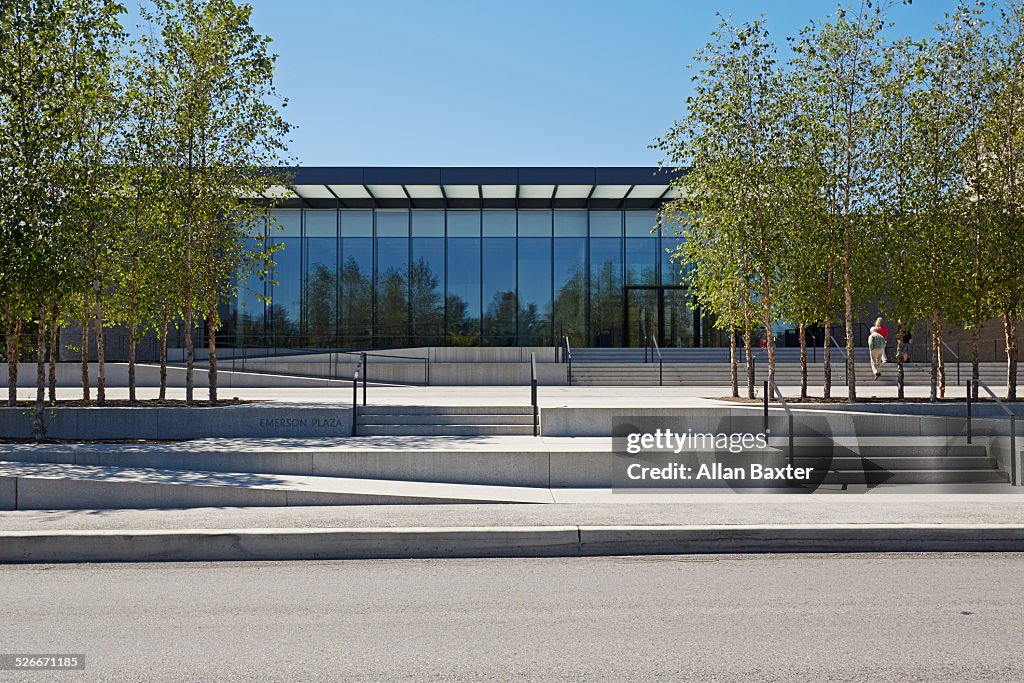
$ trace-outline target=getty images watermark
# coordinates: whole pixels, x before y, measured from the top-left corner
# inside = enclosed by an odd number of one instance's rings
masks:
[[[646,491],[656,492],[717,489],[790,489],[813,490],[821,484],[829,468],[830,456],[804,456],[794,459],[788,448],[788,439],[782,434],[773,434],[772,425],[761,418],[732,416],[697,419],[631,416],[614,419],[613,490]]]

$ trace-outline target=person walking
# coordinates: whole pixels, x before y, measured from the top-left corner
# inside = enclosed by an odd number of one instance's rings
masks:
[[[876,319],[874,328],[884,339],[887,346],[888,338],[888,331],[881,316]],[[881,360],[883,364],[888,362],[887,356],[885,352],[885,346],[883,346]]]
[[[872,371],[876,380],[881,377],[881,365],[883,362],[886,340],[885,336],[879,331],[879,325],[884,329],[881,317],[876,320],[875,326],[871,327],[868,339],[868,346]]]

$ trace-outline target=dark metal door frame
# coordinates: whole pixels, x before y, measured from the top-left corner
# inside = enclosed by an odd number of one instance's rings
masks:
[[[657,290],[657,309],[656,313],[657,323],[657,338],[660,346],[665,347],[664,313],[665,305],[665,290],[686,290],[686,287],[679,285],[626,285],[623,306],[623,342],[627,347],[631,343],[630,316],[630,290]]]

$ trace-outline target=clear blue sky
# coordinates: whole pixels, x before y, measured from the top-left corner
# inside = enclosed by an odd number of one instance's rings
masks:
[[[690,83],[686,65],[717,23],[716,10],[742,21],[763,13],[781,46],[812,18],[822,18],[836,6],[833,2],[784,0],[365,0],[253,0],[255,28],[274,38],[273,49],[279,54],[278,87],[290,101],[286,117],[296,126],[291,151],[301,165],[559,166],[656,165],[661,155],[646,146],[679,116]],[[926,35],[955,0],[919,0],[910,6],[897,5],[889,13],[899,34]]]

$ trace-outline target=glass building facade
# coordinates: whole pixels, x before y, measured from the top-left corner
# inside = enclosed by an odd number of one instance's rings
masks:
[[[381,201],[374,195],[364,208],[324,208],[307,199],[302,207],[276,209],[268,240],[277,247],[269,280],[239,283],[239,294],[224,313],[223,344],[252,347],[322,348],[395,348],[419,346],[542,346],[558,344],[565,335],[574,347],[641,346],[652,333],[663,347],[717,345],[716,336],[683,286],[681,266],[669,256],[680,238],[659,226],[656,203],[647,200],[648,208],[543,208],[543,202],[503,201],[514,206],[478,207],[487,189],[478,185],[476,200],[430,202],[436,207],[393,206],[400,203],[415,204],[408,186],[405,201]],[[382,186],[369,184],[365,193],[383,194]]]

